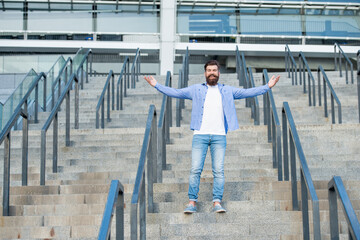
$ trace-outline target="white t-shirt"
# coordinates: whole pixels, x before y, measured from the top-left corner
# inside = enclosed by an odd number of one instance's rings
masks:
[[[208,89],[205,100],[202,121],[200,130],[194,130],[194,134],[203,134],[222,135],[226,135],[225,131],[224,120],[224,115],[222,102],[222,98],[219,90],[218,85],[212,86],[207,85]]]

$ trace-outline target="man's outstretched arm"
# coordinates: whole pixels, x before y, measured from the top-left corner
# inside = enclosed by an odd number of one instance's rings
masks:
[[[277,77],[273,76],[272,76],[268,83],[262,86],[245,89],[238,88],[234,88],[233,93],[234,99],[241,99],[250,97],[254,97],[266,93],[270,88],[274,87],[279,80],[280,78],[280,76]]]
[[[191,87],[184,88],[180,89],[177,89],[165,86],[158,83],[156,79],[152,76],[145,76],[144,78],[149,84],[160,92],[168,96],[177,98],[186,99],[192,99],[191,88]]]

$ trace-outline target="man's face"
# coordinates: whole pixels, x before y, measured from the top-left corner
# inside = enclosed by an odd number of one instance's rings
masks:
[[[220,73],[217,66],[215,65],[210,65],[206,67],[205,76],[207,84],[211,86],[215,86],[217,83],[218,82]]]

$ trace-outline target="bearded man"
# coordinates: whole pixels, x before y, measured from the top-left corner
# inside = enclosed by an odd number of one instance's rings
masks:
[[[218,83],[220,72],[220,64],[215,60],[210,60],[204,66],[206,83],[197,84],[181,89],[176,89],[158,84],[155,78],[146,76],[145,79],[149,84],[160,92],[168,96],[178,98],[192,100],[192,111],[190,128],[194,131],[192,143],[192,161],[189,179],[189,188],[188,192],[189,202],[184,211],[189,214],[197,212],[196,204],[198,197],[200,178],[203,168],[208,148],[210,147],[212,161],[213,183],[213,212],[223,213],[227,211],[221,205],[224,189],[225,178],[224,177],[224,162],[226,147],[226,135],[228,131],[233,131],[239,128],[236,112],[234,100],[239,99],[253,97],[266,93],[271,88],[279,81],[280,76],[276,77],[272,76],[268,83],[262,86],[246,89],[237,88]]]

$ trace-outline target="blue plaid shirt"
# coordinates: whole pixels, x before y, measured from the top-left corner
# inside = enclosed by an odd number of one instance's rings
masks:
[[[234,100],[246,98],[253,97],[263,94],[270,90],[268,84],[262,86],[246,89],[237,88],[221,84],[217,84],[222,98],[222,102],[224,114],[225,132],[229,131],[233,131],[239,128],[238,121],[236,113]],[[206,97],[208,86],[204,83],[200,84],[196,84],[182,89],[177,89],[165,86],[158,83],[154,86],[158,91],[168,96],[183,99],[188,99],[192,100],[192,112],[190,128],[193,130],[200,130],[203,114],[205,98]]]

